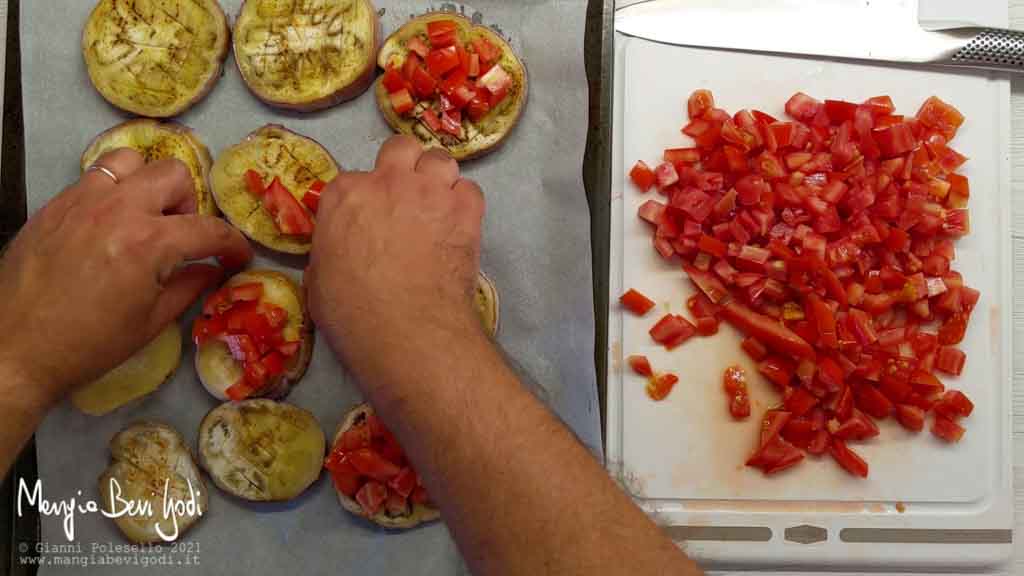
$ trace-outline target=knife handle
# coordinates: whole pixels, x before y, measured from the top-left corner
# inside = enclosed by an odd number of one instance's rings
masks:
[[[1024,71],[1024,32],[1004,29],[979,28],[962,31],[973,32],[973,35],[968,35],[964,44],[954,52],[944,64],[971,67],[1014,71],[1019,72]]]

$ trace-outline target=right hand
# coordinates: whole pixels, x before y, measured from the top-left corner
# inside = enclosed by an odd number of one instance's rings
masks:
[[[408,136],[395,136],[382,145],[373,172],[341,174],[323,192],[306,282],[312,318],[346,365],[366,384],[387,379],[387,370],[397,365],[408,365],[439,351],[434,348],[449,337],[484,335],[472,302],[478,273],[484,198],[476,183],[461,178],[458,164],[441,150],[424,151],[418,140]]]

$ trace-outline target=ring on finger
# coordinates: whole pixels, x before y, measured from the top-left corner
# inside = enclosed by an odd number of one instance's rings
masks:
[[[105,175],[111,179],[115,184],[120,184],[120,180],[118,176],[111,170],[101,165],[97,164],[93,164],[86,169],[86,172],[98,172]]]

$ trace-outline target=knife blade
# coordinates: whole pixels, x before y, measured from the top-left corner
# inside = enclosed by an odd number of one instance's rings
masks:
[[[916,3],[902,0],[648,0],[620,8],[615,12],[615,30],[620,33],[659,42],[687,46],[907,63],[934,64],[1024,72],[1024,33],[1011,30],[975,27],[930,31],[923,29],[917,21]]]

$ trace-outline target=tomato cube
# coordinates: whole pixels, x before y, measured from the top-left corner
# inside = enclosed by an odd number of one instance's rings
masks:
[[[620,297],[620,303],[627,309],[638,316],[642,316],[656,306],[655,302],[634,289],[630,289]]]
[[[632,355],[627,358],[627,361],[631,369],[638,375],[646,377],[653,377],[653,372],[649,361],[645,356],[639,355]]]
[[[412,111],[415,107],[415,101],[407,88],[402,89],[390,94],[389,97],[391,105],[396,114],[400,115],[405,115]]]

